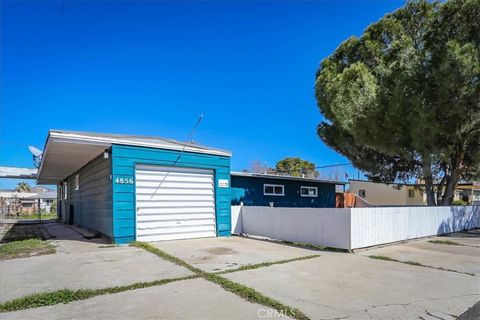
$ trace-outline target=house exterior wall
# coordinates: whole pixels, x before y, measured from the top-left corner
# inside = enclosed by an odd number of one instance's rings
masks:
[[[59,216],[62,222],[69,223],[72,213],[73,207],[73,224],[80,225],[98,231],[107,236],[113,239],[112,216],[112,186],[110,178],[111,174],[111,159],[104,159],[103,153],[67,178],[67,199],[63,199],[61,188],[59,186],[58,204]],[[79,189],[75,190],[75,176],[79,174]]]
[[[232,175],[232,186],[231,205],[239,205],[242,203],[246,206],[269,206],[272,201],[275,207],[319,207],[335,208],[335,184],[318,182],[294,180],[265,178],[259,177],[238,176]],[[284,185],[284,196],[272,196],[264,195],[264,184],[271,184]],[[300,194],[300,186],[310,186],[318,188],[318,197],[302,197]]]
[[[360,196],[361,190],[365,190],[365,195],[364,199],[371,205],[424,205],[423,196],[420,190],[411,186],[376,183],[368,181],[363,181],[349,180],[349,191],[354,193]],[[409,189],[413,190],[414,194],[414,197],[409,197]]]
[[[230,191],[230,182],[227,187],[219,187],[219,179],[230,181],[230,159],[229,157],[225,156],[212,155],[151,148],[119,145],[112,145],[112,177],[113,201],[113,234],[114,242],[118,244],[127,243],[135,240],[136,236],[136,227],[135,222],[136,218],[135,197],[135,168],[136,164],[143,164],[194,168],[211,169],[214,171],[215,179],[215,208],[217,236],[226,236],[230,235],[231,226]],[[117,178],[134,182],[132,183],[117,183]]]

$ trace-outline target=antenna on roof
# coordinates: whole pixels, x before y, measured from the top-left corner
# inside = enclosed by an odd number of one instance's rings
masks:
[[[195,132],[196,129],[202,120],[204,116],[204,115],[202,112],[199,117],[193,127],[186,141],[192,143],[194,142],[194,139],[193,139]]]
[[[195,123],[186,140],[180,152],[175,160],[171,165],[171,166],[175,166],[176,164],[180,159],[188,143],[193,143],[193,138],[196,127],[197,128],[204,116],[202,112],[199,117]],[[152,195],[150,199],[152,199],[162,185],[169,174],[171,172],[167,172],[167,173],[163,178],[161,182],[160,182],[155,190]]]
[[[33,146],[28,146],[29,151],[32,153],[33,159],[34,164],[36,168],[39,168],[42,158],[43,154],[43,151],[42,151],[37,148]]]

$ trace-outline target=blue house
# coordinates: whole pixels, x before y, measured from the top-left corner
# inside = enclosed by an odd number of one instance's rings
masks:
[[[301,207],[334,208],[336,205],[336,193],[338,188],[344,191],[345,182],[323,180],[289,176],[284,176],[238,172],[231,172],[231,179],[232,205],[261,206],[290,207]]]
[[[162,138],[125,135],[51,130],[48,135],[38,173],[38,184],[54,184],[58,186],[58,212],[61,221],[85,227],[97,231],[110,238],[114,243],[121,244],[136,240],[143,241],[153,241],[230,235],[231,226],[230,207],[231,198],[230,183],[230,152]]]

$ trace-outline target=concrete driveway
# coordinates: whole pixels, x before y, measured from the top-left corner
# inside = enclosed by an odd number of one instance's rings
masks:
[[[141,249],[125,246],[119,247],[109,245],[100,239],[87,240],[78,233],[64,225],[56,223],[50,223],[46,225],[48,231],[57,239],[50,242],[57,247],[57,253],[48,255],[0,261],[0,303],[29,294],[37,292],[52,291],[66,288],[73,289],[91,289],[127,285],[137,282],[143,282],[191,275],[192,273],[184,268],[159,258]]]
[[[480,276],[480,233],[477,231],[463,232],[429,239],[425,239],[389,246],[362,251],[359,254],[368,256],[373,255],[387,257],[402,261],[412,261],[422,263],[420,264],[467,273],[474,274]],[[446,243],[457,243],[460,245],[444,244]]]
[[[375,250],[397,252],[405,246],[417,245],[430,248],[417,256],[424,259],[425,264],[432,265],[447,250],[451,250],[450,266],[456,270],[469,270],[468,263],[478,258],[478,251],[465,251],[465,246],[451,246],[429,243],[429,239],[370,250],[355,254],[311,250],[264,241],[235,237],[173,241],[152,243],[158,248],[183,260],[190,265],[208,272],[235,271],[221,276],[255,290],[290,307],[297,308],[312,319],[439,319],[454,319],[480,300],[480,277],[431,267],[416,266],[398,262],[373,259],[367,256],[377,254]],[[191,319],[259,319],[286,318],[274,313],[268,313],[269,308],[246,300],[205,279],[199,278],[180,281],[150,288],[133,290],[116,294],[100,296],[76,302],[1,314],[2,319],[63,319],[67,318],[86,319],[170,319],[174,318]],[[124,283],[141,281],[142,277],[153,280],[191,274],[187,270],[140,249],[125,247],[104,248],[98,243],[81,244],[64,240],[59,245],[59,253],[49,257],[72,256],[78,261],[86,256],[93,260],[83,271],[108,277],[99,287],[111,286],[116,280]],[[94,282],[85,277],[80,281],[75,278],[79,274],[78,269],[57,278],[50,276],[45,282],[54,287],[62,287],[70,281],[82,286],[96,286]],[[240,271],[233,270],[241,266],[257,264],[270,261],[271,265]],[[322,256],[309,259],[275,264],[283,260],[310,256],[315,254]],[[111,270],[106,270],[113,262],[100,261],[99,257],[106,259],[116,259],[117,266]],[[477,250],[475,237],[469,237],[469,248]],[[17,260],[32,261],[44,256]],[[12,281],[9,288],[15,290],[16,284]],[[26,266],[22,275],[28,271]]]
[[[239,237],[223,237],[221,238],[209,238],[175,241],[153,242],[151,244],[160,249],[185,261],[189,264],[204,271],[211,272],[216,272],[234,269],[247,265],[295,258],[317,254],[320,252],[271,242]]]
[[[257,319],[259,310],[261,310],[260,314],[265,314],[269,308],[243,300],[232,293],[226,292],[222,288],[202,279],[196,279],[177,282],[161,286],[124,292],[118,294],[101,296],[86,300],[71,303],[7,313],[0,315],[2,320],[36,319],[41,320],[48,319],[52,320],[69,319],[110,319],[114,320],[149,319],[216,319],[220,320],[229,319]]]

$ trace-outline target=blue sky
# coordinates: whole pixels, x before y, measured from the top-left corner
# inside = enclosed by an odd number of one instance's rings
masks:
[[[48,129],[57,129],[151,135],[184,140],[200,113],[206,115],[196,132],[195,140],[205,145],[232,150],[232,170],[248,168],[255,159],[273,166],[277,160],[287,156],[299,156],[321,165],[349,162],[324,145],[316,134],[316,126],[322,119],[316,104],[313,88],[316,72],[320,61],[332,53],[339,44],[352,35],[360,35],[366,27],[388,13],[403,5],[404,1],[336,1],[282,2],[265,1],[247,2],[220,1],[212,2],[131,2],[53,1],[49,2],[1,1],[1,26],[0,165],[32,167],[32,160],[26,146],[31,145],[43,148]],[[0,188],[12,187],[17,181],[0,180]],[[354,168],[346,168],[352,174]]]

